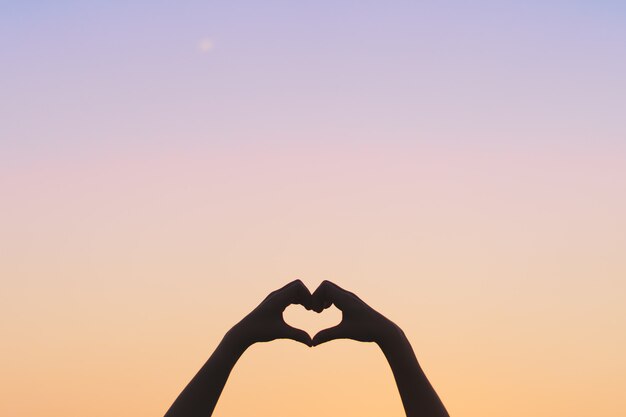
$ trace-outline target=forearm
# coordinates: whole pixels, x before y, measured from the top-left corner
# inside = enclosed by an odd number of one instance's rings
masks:
[[[180,394],[165,415],[165,417],[207,417],[211,416],[232,369],[248,346],[240,340],[232,329],[224,337],[212,355]]]
[[[410,344],[403,331],[397,326],[391,323],[388,330],[383,338],[377,342],[384,354],[392,370],[403,404],[407,417],[445,417],[449,416],[443,404],[421,368]]]

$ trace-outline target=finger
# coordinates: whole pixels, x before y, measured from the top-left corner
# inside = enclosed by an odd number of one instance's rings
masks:
[[[298,279],[295,280],[288,283],[282,287],[276,290],[274,290],[271,294],[270,292],[270,296],[273,296],[284,291],[290,287],[297,284],[298,282],[302,282]]]
[[[312,296],[313,304],[313,309],[318,313],[334,304],[341,310],[348,308],[355,303],[359,299],[337,285],[329,281],[323,281],[315,291]]]
[[[294,284],[297,280],[295,281],[293,281],[280,288],[273,291],[265,298],[265,300],[269,300],[269,299],[274,297],[275,295],[284,290],[288,287]]]
[[[317,346],[323,343],[338,339],[346,338],[345,333],[343,326],[341,324],[327,329],[322,330],[315,335],[312,340],[312,346]]]
[[[333,304],[328,294],[328,286],[327,281],[323,281],[313,293],[312,295],[313,305],[313,310],[319,313],[329,306],[328,303]]]
[[[309,311],[312,307],[312,302],[311,293],[301,280],[295,280],[279,290],[273,296],[272,302],[280,309],[284,310],[288,306],[291,304],[299,304],[303,306]]]
[[[361,300],[357,295],[350,291],[346,290],[333,282],[329,281],[327,281],[330,286],[335,288],[338,291],[354,299],[354,300],[358,300],[361,301]]]
[[[297,341],[306,345],[310,347],[312,346],[312,340],[309,334],[304,331],[300,329],[295,328],[285,323],[284,328],[282,335],[282,338],[285,338]]]

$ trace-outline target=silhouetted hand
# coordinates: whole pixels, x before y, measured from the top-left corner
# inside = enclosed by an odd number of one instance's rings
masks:
[[[295,340],[311,347],[312,342],[310,336],[302,330],[296,329],[285,323],[282,314],[286,307],[292,304],[300,304],[308,309],[312,309],[312,301],[310,292],[299,279],[271,293],[250,313],[230,330],[224,337],[212,355],[182,391],[166,413],[166,417],[206,417],[211,416],[231,371],[240,357],[248,347],[257,342],[264,342],[284,338]]]
[[[343,319],[338,325],[321,331],[314,336],[312,341],[314,346],[336,339],[351,339],[363,342],[375,342],[379,343],[392,332],[401,330],[395,324],[369,306],[354,294],[341,288],[337,285],[329,281],[324,281],[312,295],[313,303],[313,310],[319,313],[333,304],[343,313]]]
[[[312,347],[312,340],[306,332],[288,325],[283,318],[283,312],[290,304],[300,304],[308,310],[312,310],[312,301],[310,292],[300,280],[295,280],[282,288],[270,293],[263,302],[231,329],[230,333],[234,336],[236,340],[244,346],[249,346],[257,342],[266,342],[278,339],[291,339]]]
[[[370,307],[355,295],[325,280],[312,295],[300,280],[296,280],[267,296],[263,302],[229,331],[208,360],[187,385],[166,413],[166,417],[206,417],[211,416],[230,373],[239,358],[249,346],[257,342],[264,342],[284,338],[295,340],[310,346],[341,338],[347,338],[365,342],[377,342],[385,355],[394,375],[407,417],[449,417],[445,408],[420,367],[408,340],[400,328]],[[313,339],[304,331],[290,326],[284,321],[282,313],[289,304],[299,304],[318,313],[334,304],[343,312],[343,319],[339,325],[319,332]]]
[[[313,339],[313,346],[337,339],[351,339],[364,342],[374,342],[378,344],[386,357],[391,368],[404,406],[407,417],[449,417],[445,408],[420,366],[409,342],[404,333],[398,326],[363,302],[358,296],[341,288],[332,282],[324,281],[312,295],[314,311],[320,312],[333,304],[343,312],[343,319],[338,325],[318,332]]]

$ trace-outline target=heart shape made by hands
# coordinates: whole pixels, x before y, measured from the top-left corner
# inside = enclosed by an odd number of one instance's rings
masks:
[[[307,311],[303,306],[294,304],[287,307],[283,313],[283,317],[286,323],[293,327],[306,331],[310,336],[312,338],[321,330],[333,327],[340,323],[343,317],[342,312],[333,305],[319,313],[314,312],[316,311]]]

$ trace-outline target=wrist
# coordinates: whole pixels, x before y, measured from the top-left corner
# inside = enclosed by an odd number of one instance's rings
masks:
[[[240,322],[231,328],[226,334],[223,339],[222,343],[226,344],[231,348],[240,351],[242,353],[249,347],[255,343],[249,336],[249,332],[246,331],[242,322]]]
[[[404,333],[401,328],[391,321],[385,318],[381,326],[380,327],[380,331],[376,340],[375,341],[378,345],[384,352],[394,349],[398,346],[406,343],[407,339]]]

